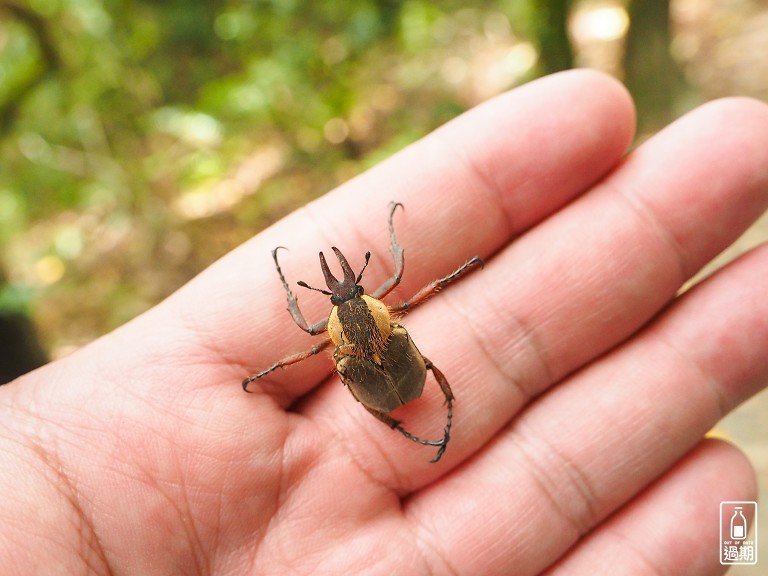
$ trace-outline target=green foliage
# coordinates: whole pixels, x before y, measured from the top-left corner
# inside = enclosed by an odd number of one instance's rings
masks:
[[[488,87],[480,61],[486,52],[509,50],[519,42],[506,15],[514,1],[484,3],[365,0],[347,4],[334,1],[232,0],[219,3],[73,0],[0,0],[0,162],[0,248],[14,307],[31,300],[49,345],[64,347],[89,340],[140,312],[268,223],[401,148],[478,101],[511,86],[518,77],[510,73]],[[491,19],[505,34],[487,33]]]

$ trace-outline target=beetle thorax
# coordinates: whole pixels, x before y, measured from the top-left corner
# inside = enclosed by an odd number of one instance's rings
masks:
[[[392,329],[389,311],[387,307],[383,302],[368,295],[363,295],[343,302],[333,307],[329,317],[327,329],[330,337],[333,342],[342,353],[362,357],[370,357],[377,363],[381,363],[380,356],[384,351]]]

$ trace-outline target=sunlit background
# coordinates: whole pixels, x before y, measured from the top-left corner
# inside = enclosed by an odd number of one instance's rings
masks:
[[[0,338],[2,378],[68,353],[147,309],[223,254],[296,207],[334,187],[483,100],[543,74],[574,66],[596,67],[623,79],[638,101],[640,140],[698,104],[716,97],[738,94],[768,99],[768,4],[765,0],[571,1],[512,0],[427,2],[416,0],[301,1],[297,0],[232,0],[213,3],[179,1],[114,3],[95,0],[0,0]],[[753,427],[768,413],[764,394],[722,425],[722,431],[738,439],[764,474],[768,455]],[[768,225],[763,219],[726,257],[768,238]]]

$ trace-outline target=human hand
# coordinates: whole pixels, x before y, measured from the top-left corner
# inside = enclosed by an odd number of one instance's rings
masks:
[[[718,573],[718,502],[753,498],[756,490],[749,463],[734,447],[702,437],[717,420],[768,382],[768,251],[765,246],[743,257],[679,298],[675,294],[700,267],[733,241],[768,205],[768,107],[746,99],[714,102],[686,116],[624,157],[634,129],[631,103],[617,83],[593,72],[575,71],[536,81],[474,109],[386,162],[284,219],[225,257],[153,310],[72,355],[1,388],[0,551],[6,573],[221,574],[481,574]],[[441,462],[430,465],[433,449],[413,444],[371,417],[332,374],[329,357],[317,356],[253,383],[250,396],[240,389],[241,378],[317,341],[293,326],[269,252],[277,245],[289,245],[281,264],[289,282],[321,283],[317,252],[338,245],[357,268],[366,249],[373,253],[364,281],[370,290],[392,274],[386,215],[392,198],[404,203],[395,225],[407,259],[402,283],[387,301],[396,303],[477,253],[487,265],[431,299],[402,320],[419,348],[446,375],[456,397],[452,439]],[[441,393],[430,375],[423,396],[394,413],[412,431],[433,437],[445,424]],[[326,296],[298,292],[305,317],[316,322],[331,309]]]

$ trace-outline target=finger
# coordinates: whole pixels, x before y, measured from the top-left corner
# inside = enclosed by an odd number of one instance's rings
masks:
[[[757,491],[753,471],[749,461],[737,450],[724,442],[706,441],[649,488],[585,538],[546,574],[571,574],[695,574],[700,576],[722,574],[727,567],[719,564],[720,540],[719,503],[723,501],[750,501],[755,499]]]
[[[168,302],[163,322],[170,323],[182,317],[184,331],[221,364],[232,367],[226,376],[235,382],[286,355],[310,348],[314,341],[295,326],[286,312],[286,295],[278,279],[269,251],[282,244],[290,248],[278,254],[288,282],[295,290],[297,279],[322,288],[323,282],[317,258],[317,252],[337,245],[359,271],[366,249],[374,253],[362,283],[371,291],[393,273],[387,225],[388,205],[392,199],[404,203],[405,210],[394,215],[398,240],[407,253],[405,276],[392,301],[406,296],[475,254],[489,255],[500,248],[509,238],[534,225],[601,177],[621,156],[631,138],[633,123],[632,107],[622,87],[606,77],[590,72],[560,74],[528,85],[478,107],[370,171],[284,219],[214,265]],[[309,361],[272,375],[270,391],[283,390],[283,402],[303,393],[329,372],[328,360]],[[306,290],[294,292],[310,325],[328,315],[330,307],[327,297]]]
[[[634,333],[672,299],[689,276],[741,234],[748,223],[762,213],[768,201],[768,112],[764,105],[748,100],[731,100],[714,103],[685,117],[647,142],[596,187],[497,254],[483,269],[427,304],[403,321],[417,345],[448,378],[456,397],[453,437],[445,458],[462,460],[493,436],[530,399]],[[371,470],[378,469],[382,482],[414,482],[404,491],[433,479],[434,470],[425,476],[413,473],[414,447],[395,439],[386,429],[364,428],[365,415],[355,406],[344,407],[344,389],[325,389],[317,404],[308,407],[312,414],[339,428],[340,437],[350,439],[362,464]],[[445,417],[436,387],[428,384],[424,401],[413,402],[396,413],[414,433],[442,430]],[[396,468],[391,472],[380,464],[380,449]],[[692,209],[689,188],[696,189],[696,208]],[[658,165],[665,169],[665,179],[657,175]],[[702,137],[717,134],[718,139]]]
[[[535,402],[469,464],[413,496],[405,511],[417,527],[424,527],[418,538],[438,556],[451,557],[459,574],[476,560],[478,547],[485,547],[493,563],[474,572],[485,573],[534,573],[545,567],[541,559],[560,557],[592,529],[650,484],[700,441],[701,437],[726,413],[768,382],[768,363],[764,343],[768,341],[768,301],[764,298],[768,264],[768,245],[737,260],[680,299],[665,314],[630,341],[567,380]],[[471,510],[493,510],[493,522]]]

